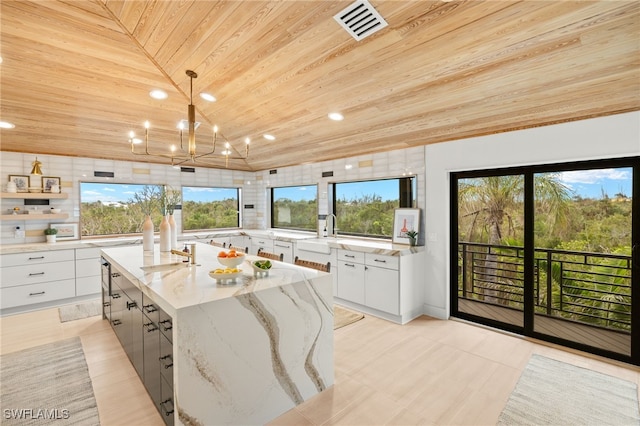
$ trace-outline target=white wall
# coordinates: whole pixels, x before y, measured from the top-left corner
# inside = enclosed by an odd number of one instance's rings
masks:
[[[425,264],[425,313],[440,318],[448,318],[450,310],[449,297],[450,278],[449,273],[449,228],[450,224],[449,197],[449,173],[457,171],[562,162],[633,156],[640,156],[640,111],[623,114],[487,136],[425,146],[426,183],[425,190],[426,206],[425,210],[427,245]]]

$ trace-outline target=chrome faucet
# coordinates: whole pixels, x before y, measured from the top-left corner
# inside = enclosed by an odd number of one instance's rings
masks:
[[[329,222],[329,218],[333,218],[331,221],[331,226],[330,228],[332,237],[336,238],[337,236],[337,234],[338,228],[336,228],[337,220],[337,218],[335,214],[328,214],[327,217],[327,222]]]
[[[197,264],[196,263],[196,245],[197,244],[194,243],[190,244],[190,252],[186,252],[178,250],[172,249],[171,252],[173,254],[186,257],[190,259],[190,263],[193,265]]]

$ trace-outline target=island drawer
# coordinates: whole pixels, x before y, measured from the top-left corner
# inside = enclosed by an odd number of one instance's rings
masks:
[[[2,255],[1,259],[2,267],[7,267],[28,265],[59,262],[64,261],[75,261],[75,251],[71,249],[69,250],[55,250],[40,252],[33,252],[9,254]]]
[[[40,283],[0,289],[0,307],[4,309],[21,306],[75,297],[75,279],[71,279],[52,282]]]

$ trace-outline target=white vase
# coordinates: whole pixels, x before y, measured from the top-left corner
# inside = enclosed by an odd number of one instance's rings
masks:
[[[57,239],[56,240],[57,235],[46,235],[46,239],[47,243],[55,243]]]
[[[160,252],[171,252],[171,229],[168,218],[168,215],[163,216],[163,217],[159,227],[160,231]]]
[[[150,215],[147,215],[143,224],[143,250],[147,252],[154,252],[154,226],[152,221]]]
[[[171,231],[171,248],[174,249],[178,249],[177,234],[177,226],[173,214],[169,214],[169,223]]]

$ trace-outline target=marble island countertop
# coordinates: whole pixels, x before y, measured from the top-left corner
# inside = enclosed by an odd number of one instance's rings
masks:
[[[102,249],[103,256],[114,265],[118,265],[119,271],[171,315],[175,315],[178,310],[237,296],[279,287],[302,281],[310,281],[324,273],[281,262],[273,262],[273,266],[267,275],[256,276],[249,262],[263,258],[247,254],[242,264],[237,267],[243,271],[235,280],[218,280],[211,277],[209,272],[219,268],[225,268],[217,261],[217,254],[223,249],[203,243],[196,243],[196,265],[182,262],[187,258],[175,254],[160,252],[157,244],[153,253],[145,253],[140,246],[127,246]]]

